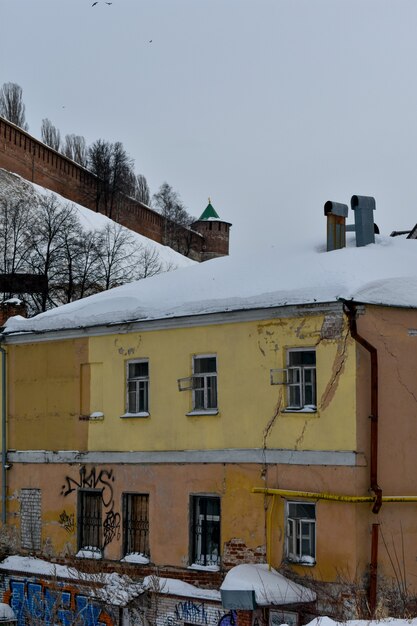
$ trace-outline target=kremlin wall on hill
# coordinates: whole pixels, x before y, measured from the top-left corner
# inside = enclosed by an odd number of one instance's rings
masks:
[[[32,182],[60,194],[69,200],[84,206],[94,211],[104,212],[103,208],[97,200],[98,179],[93,173],[45,144],[5,119],[0,117],[0,167],[15,173]],[[176,238],[176,249],[181,253],[199,262],[229,254],[229,236],[231,224],[211,215],[218,215],[212,210],[208,219],[206,210],[190,229],[175,224]],[[141,202],[120,194],[111,218],[132,230],[162,244],[166,244],[167,221],[164,217]]]

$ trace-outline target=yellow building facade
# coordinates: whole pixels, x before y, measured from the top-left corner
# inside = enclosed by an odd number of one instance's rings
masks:
[[[374,525],[382,527],[385,549],[381,548],[377,561],[379,577],[393,578],[390,549],[397,549],[402,539],[411,550],[405,552],[410,579],[417,571],[411,546],[417,537],[414,521],[416,503],[392,502],[372,513],[375,497],[370,485],[371,445],[371,374],[369,353],[354,336],[342,303],[283,307],[69,331],[10,335],[5,342],[7,369],[7,479],[5,504],[7,523],[15,527],[22,549],[36,554],[94,556],[124,565],[142,575],[157,565],[188,581],[204,579],[205,584],[217,586],[221,575],[236,564],[265,562],[321,583],[361,579],[369,575]],[[417,494],[414,476],[402,481],[400,463],[392,461],[393,454],[408,459],[417,436],[417,430],[410,417],[415,407],[399,382],[388,385],[397,364],[389,355],[396,351],[408,355],[403,362],[406,369],[413,349],[405,330],[414,323],[414,312],[390,308],[357,306],[357,327],[379,351],[381,425],[378,456],[380,472],[392,496]],[[399,421],[400,406],[408,416]]]

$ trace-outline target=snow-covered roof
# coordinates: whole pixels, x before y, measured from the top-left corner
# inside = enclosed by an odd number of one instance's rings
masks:
[[[315,601],[317,595],[313,591],[286,578],[273,569],[266,564],[242,564],[231,569],[227,574],[220,588],[223,591],[254,591],[256,602],[259,606],[279,605]]]
[[[143,584],[146,589],[163,594],[202,599],[220,602],[221,601],[220,592],[217,590],[202,589],[191,584],[178,579],[167,578],[154,576],[148,576],[143,579]]]
[[[0,570],[18,572],[31,575],[44,575],[59,579],[66,579],[77,584],[81,584],[95,583],[91,589],[91,595],[107,603],[118,606],[125,606],[133,599],[144,593],[144,585],[134,582],[127,575],[120,575],[114,572],[108,573],[89,574],[84,572],[79,571],[75,568],[49,562],[38,558],[26,556],[12,555],[0,562]]]
[[[342,298],[360,302],[394,306],[417,307],[417,241],[376,235],[376,243],[360,248],[354,247],[354,235],[349,235],[348,247],[328,253],[325,248],[325,237],[320,241],[290,241],[288,236],[280,242],[263,249],[216,259],[128,284],[49,311],[27,320],[15,316],[7,321],[5,332],[41,332],[137,321],[160,320],[214,313],[314,303],[333,303]]]

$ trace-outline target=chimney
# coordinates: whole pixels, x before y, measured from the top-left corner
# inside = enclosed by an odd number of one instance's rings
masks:
[[[375,243],[375,232],[373,211],[376,209],[375,200],[373,197],[353,195],[351,199],[351,207],[355,214],[355,222],[356,244],[357,247],[365,246],[371,243]]]
[[[327,201],[324,206],[324,213],[327,218],[327,251],[330,251],[343,248],[346,244],[346,238],[345,234],[346,230],[346,218],[348,214],[348,206],[337,202]]]

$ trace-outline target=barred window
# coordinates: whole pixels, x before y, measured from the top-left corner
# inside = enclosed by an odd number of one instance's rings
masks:
[[[149,558],[149,494],[123,493],[123,551],[124,555],[138,553]]]
[[[78,550],[85,549],[94,549],[101,550],[102,546],[102,492],[98,490],[78,490],[78,513],[77,517],[78,529]]]

